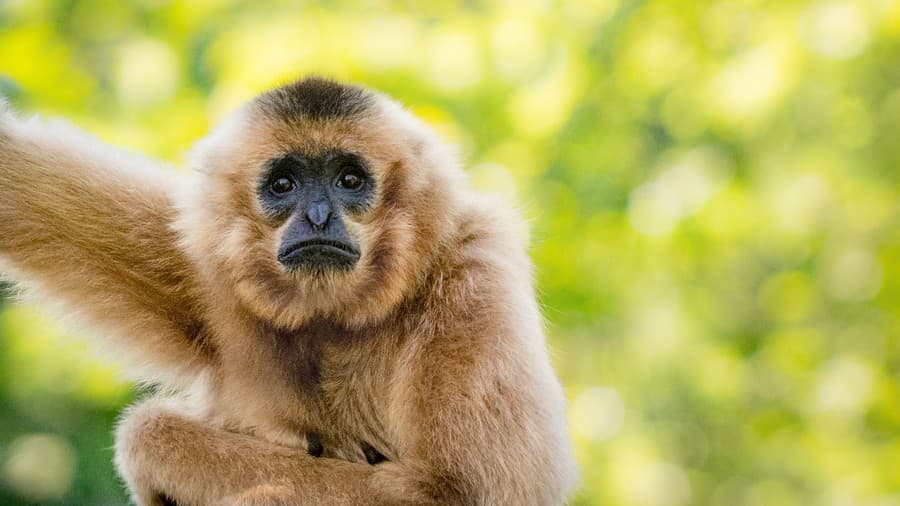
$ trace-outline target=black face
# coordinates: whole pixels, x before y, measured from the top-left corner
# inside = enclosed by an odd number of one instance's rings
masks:
[[[268,163],[261,180],[258,192],[263,209],[272,217],[288,224],[278,251],[278,261],[290,271],[302,270],[321,271],[331,269],[348,270],[354,267],[360,256],[358,244],[348,235],[343,216],[366,211],[374,194],[374,181],[364,160],[355,154],[337,151],[313,159],[298,153],[291,153]]]

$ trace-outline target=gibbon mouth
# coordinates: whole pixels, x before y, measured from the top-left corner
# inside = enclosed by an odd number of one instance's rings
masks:
[[[360,256],[358,249],[349,244],[338,241],[323,239],[314,239],[296,243],[282,249],[278,255],[279,262],[289,269],[330,267],[341,268],[350,268],[357,262]]]

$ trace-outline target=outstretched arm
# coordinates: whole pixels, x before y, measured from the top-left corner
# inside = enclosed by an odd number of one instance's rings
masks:
[[[174,216],[172,193],[174,173],[168,174],[153,163],[108,146],[67,124],[35,120],[19,121],[0,102],[0,273],[27,287],[51,294],[67,310],[114,336],[114,349],[124,355],[130,366],[144,365],[141,379],[184,380],[205,358],[199,342],[202,329],[194,298],[194,277],[190,265],[176,245],[176,234],[169,228]]]

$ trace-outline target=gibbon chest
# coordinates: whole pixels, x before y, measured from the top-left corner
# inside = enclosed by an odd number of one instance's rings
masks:
[[[361,336],[343,333],[323,324],[298,335],[272,334],[262,341],[269,345],[245,351],[235,357],[234,370],[255,370],[247,362],[268,366],[255,368],[256,374],[223,375],[231,381],[220,386],[217,404],[224,408],[226,424],[275,442],[304,449],[313,456],[376,464],[396,457],[398,449],[386,423],[390,380],[395,368],[394,359],[396,352],[384,348],[397,340],[382,336]]]

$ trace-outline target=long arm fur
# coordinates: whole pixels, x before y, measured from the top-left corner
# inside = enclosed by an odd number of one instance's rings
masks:
[[[83,321],[93,324],[115,336],[116,349],[132,360],[129,366],[150,365],[141,371],[142,378],[177,379],[196,371],[204,356],[196,342],[201,326],[195,317],[191,266],[177,249],[175,235],[169,228],[175,212],[171,201],[172,178],[153,163],[114,149],[66,124],[18,120],[0,106],[0,273],[41,293],[48,293],[68,311],[77,312]]]
[[[575,470],[570,467],[571,455],[565,436],[565,423],[560,414],[563,392],[548,373],[550,365],[540,361],[521,361],[514,356],[486,362],[483,357],[493,352],[483,350],[487,343],[473,343],[469,336],[457,336],[441,340],[443,349],[419,357],[405,380],[407,390],[395,399],[397,432],[404,435],[402,458],[382,465],[375,477],[376,488],[393,504],[402,499],[416,504],[447,505],[529,504],[540,505],[561,504],[572,485]],[[501,348],[509,336],[495,335],[494,346]],[[528,354],[519,350],[506,355]]]
[[[333,459],[311,457],[300,449],[283,447],[253,437],[220,430],[167,407],[163,401],[151,400],[130,409],[118,430],[116,454],[118,467],[123,476],[130,484],[137,503],[146,506],[161,506],[161,490],[167,498],[177,498],[178,506],[257,506],[266,505],[293,506],[310,505],[333,506],[363,506],[386,503],[374,495],[369,481],[376,468],[366,465]]]

